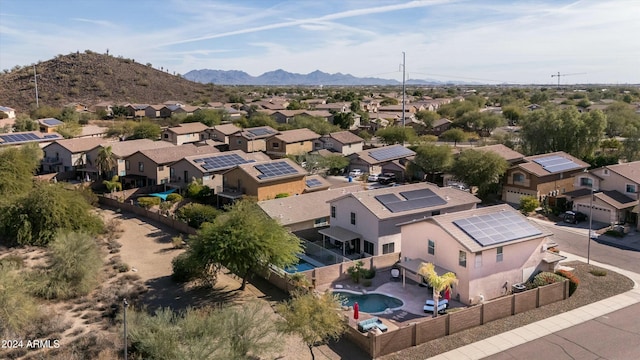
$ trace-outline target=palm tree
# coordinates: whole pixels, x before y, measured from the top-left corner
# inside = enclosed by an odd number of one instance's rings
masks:
[[[436,273],[434,264],[430,263],[421,263],[418,271],[418,275],[420,275],[427,280],[427,281],[433,289],[434,311],[434,317],[436,317],[438,313],[438,304],[440,296],[440,293],[453,285],[458,283],[458,279],[457,279],[455,274],[451,272],[448,272],[440,276]]]
[[[116,156],[112,152],[112,146],[102,146],[97,155],[96,160],[96,165],[98,169],[100,175],[102,175],[106,180],[107,175],[117,164],[117,160]]]

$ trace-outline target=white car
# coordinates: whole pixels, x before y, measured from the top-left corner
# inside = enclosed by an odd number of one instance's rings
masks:
[[[370,182],[377,182],[381,174],[370,174],[367,179],[369,183]]]
[[[354,178],[362,176],[363,174],[362,170],[359,169],[355,169],[350,171],[349,176],[350,177]]]

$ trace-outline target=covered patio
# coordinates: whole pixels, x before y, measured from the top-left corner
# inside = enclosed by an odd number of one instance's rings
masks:
[[[399,262],[397,266],[401,269],[402,275],[402,281],[403,287],[405,287],[406,281],[406,275],[407,271],[413,274],[418,275],[418,271],[422,263],[428,263],[428,261],[423,259],[409,259]],[[441,267],[434,264],[436,273],[440,276],[448,272],[451,272],[455,274],[455,272],[446,269]],[[421,283],[427,286],[429,285],[423,282]]]
[[[349,257],[349,255],[360,254],[361,250],[361,245],[360,243],[361,235],[338,226],[333,226],[317,231],[323,235],[323,243],[322,245],[325,249],[327,240],[332,243],[340,250],[343,257]]]

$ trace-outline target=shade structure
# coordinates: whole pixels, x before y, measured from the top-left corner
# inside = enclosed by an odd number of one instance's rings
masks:
[[[354,319],[357,320],[359,319],[359,306],[357,302],[355,302],[353,306],[354,314]]]

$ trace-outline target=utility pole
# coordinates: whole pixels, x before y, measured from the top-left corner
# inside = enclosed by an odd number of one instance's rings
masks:
[[[560,86],[560,80],[561,76],[565,76],[580,75],[587,74],[585,73],[576,73],[566,74],[562,74],[559,72],[556,73],[558,74],[552,74],[551,77],[556,77],[558,78],[557,87],[559,90]]]
[[[405,71],[405,52],[402,52],[403,58],[402,69],[403,73],[402,82],[402,120],[403,130],[405,130],[405,125],[406,127],[405,120]],[[405,143],[404,137],[406,136],[406,132],[404,132],[403,137],[403,145],[404,147]]]
[[[38,77],[36,70],[36,65],[33,66],[34,70],[34,74],[35,90],[36,106],[38,109],[39,105],[38,92],[37,75]]]
[[[123,313],[124,333],[124,359],[127,360],[127,346],[127,318],[126,318],[128,303],[125,297],[123,300]]]

